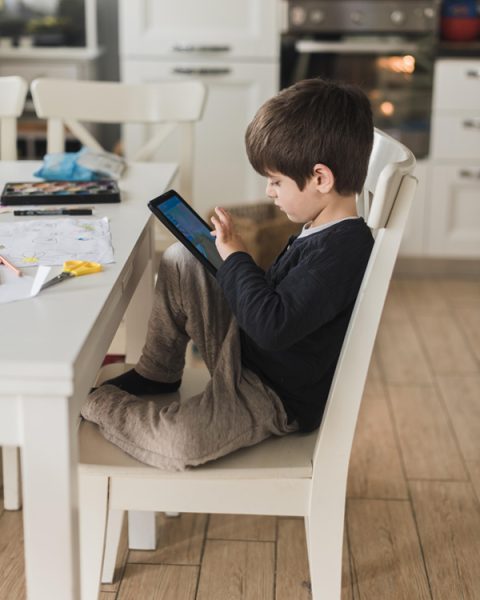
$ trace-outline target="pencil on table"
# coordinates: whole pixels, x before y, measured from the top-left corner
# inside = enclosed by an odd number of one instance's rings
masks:
[[[4,265],[12,270],[17,276],[21,276],[22,274],[23,273],[5,258],[4,257],[0,255],[0,264],[4,264]]]

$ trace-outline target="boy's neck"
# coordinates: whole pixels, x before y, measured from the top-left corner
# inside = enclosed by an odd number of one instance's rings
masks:
[[[333,192],[334,193],[329,194],[326,202],[314,220],[310,223],[309,227],[313,227],[322,225],[350,217],[358,217],[356,205],[356,198],[355,194],[348,196],[343,196]]]

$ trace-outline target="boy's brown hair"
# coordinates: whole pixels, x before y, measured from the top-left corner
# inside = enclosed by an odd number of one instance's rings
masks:
[[[329,167],[335,178],[335,188],[338,193],[344,195],[361,192],[364,183],[373,142],[373,121],[370,103],[363,91],[357,86],[315,78],[301,81],[281,91],[261,106],[246,131],[246,147],[249,160],[256,171],[265,176],[273,172],[279,172],[294,180],[301,191],[313,173],[314,165],[320,163]]]

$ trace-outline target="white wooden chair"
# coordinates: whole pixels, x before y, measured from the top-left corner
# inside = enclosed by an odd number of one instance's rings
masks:
[[[361,201],[367,221],[375,236],[375,242],[343,345],[320,429],[309,434],[294,434],[279,438],[271,438],[256,446],[240,450],[228,456],[185,472],[167,472],[141,464],[104,439],[95,425],[84,421],[80,428],[80,513],[82,572],[82,600],[97,598],[107,517],[126,510],[253,514],[304,516],[313,600],[339,600],[341,592],[341,567],[347,473],[355,426],[373,347],[384,303],[408,213],[416,189],[416,179],[411,175],[416,161],[409,149],[377,130],[368,175]],[[206,382],[202,369],[185,372],[180,393],[189,395],[200,391]]]
[[[17,118],[22,114],[28,89],[28,84],[22,77],[14,76],[0,77],[0,160],[17,160]]]
[[[17,160],[17,119],[23,112],[29,84],[21,77],[15,76],[0,77],[0,160]],[[21,502],[18,451],[16,447],[7,446],[2,449],[4,498],[4,507],[9,510],[16,510],[20,508]]]
[[[65,80],[61,79],[40,78],[33,81],[31,85],[31,91],[37,117],[47,119],[47,153],[64,152],[65,140],[65,126],[85,146],[93,150],[104,150],[84,124],[114,123],[127,124],[137,123],[147,125],[153,135],[132,155],[125,158],[134,161],[143,161],[151,159],[164,140],[178,127],[181,131],[181,136],[179,164],[179,188],[186,198],[192,199],[192,173],[194,142],[194,125],[202,116],[206,98],[206,87],[200,81],[192,80],[143,84],[129,84],[117,82]]]

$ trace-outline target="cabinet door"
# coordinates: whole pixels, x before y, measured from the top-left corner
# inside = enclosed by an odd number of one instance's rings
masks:
[[[205,56],[219,59],[255,57],[273,58],[279,55],[279,0],[211,0],[207,2],[196,0],[120,0],[120,53],[126,57],[165,56],[179,61],[184,58]]]
[[[429,233],[427,253],[432,256],[466,258],[480,258],[480,163],[475,166],[461,166],[437,165],[432,168],[431,194],[429,196]]]
[[[254,200],[265,197],[265,180],[254,172],[247,159],[244,144],[245,129],[258,107],[278,90],[278,68],[276,64],[236,63],[227,64],[211,63],[207,64],[193,63],[179,65],[175,63],[130,60],[123,62],[122,79],[130,83],[149,83],[195,76],[208,86],[207,102],[202,120],[197,124],[194,163],[194,197],[192,201],[199,212],[204,215],[215,205],[225,206]],[[124,142],[127,155],[140,146],[147,134],[144,128],[133,125],[124,129]],[[165,149],[154,158],[160,160],[176,160],[179,143],[173,140],[163,145]],[[207,69],[210,75],[199,75]]]

